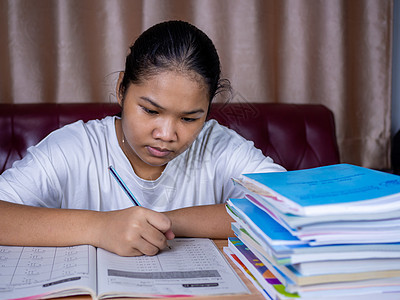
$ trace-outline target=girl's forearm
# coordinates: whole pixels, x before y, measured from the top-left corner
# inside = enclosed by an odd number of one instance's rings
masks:
[[[141,207],[131,207],[126,209],[106,212],[72,209],[65,209],[43,208],[16,204],[0,201],[0,245],[31,246],[70,246],[88,244],[125,256],[148,255],[153,255],[167,246],[167,239],[171,239],[175,236],[171,230],[171,221],[163,214]]]
[[[197,206],[179,209],[164,213],[171,219],[172,225],[172,230],[176,236],[187,237],[196,237],[217,238],[222,239],[235,235],[231,229],[231,222],[234,220],[228,215],[224,204],[213,205]]]
[[[83,210],[72,210],[35,207],[0,201],[0,244],[5,245],[32,246],[68,246],[82,244],[96,244],[96,234],[94,231],[100,216],[98,212]]]

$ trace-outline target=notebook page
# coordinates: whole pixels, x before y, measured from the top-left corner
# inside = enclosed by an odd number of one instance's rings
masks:
[[[169,242],[171,249],[165,249],[155,256],[121,257],[98,248],[98,293],[100,298],[103,294],[111,295],[138,296],[173,295],[211,295],[245,293],[250,292],[212,241],[208,239],[175,239]]]
[[[57,292],[64,291],[61,295],[82,294],[81,288],[87,291],[91,289],[94,293],[96,289],[96,250],[93,246],[83,245],[82,246],[66,247],[22,247],[0,246],[0,299],[4,299],[17,298],[31,296],[43,297]]]

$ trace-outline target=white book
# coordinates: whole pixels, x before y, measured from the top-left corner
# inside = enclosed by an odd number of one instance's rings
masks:
[[[400,258],[382,258],[380,259],[359,259],[337,260],[318,261],[303,263],[293,264],[292,266],[295,270],[303,275],[308,276],[326,274],[344,273],[363,272],[383,271],[388,270],[400,270]]]
[[[396,277],[392,278],[374,279],[367,280],[343,282],[338,282],[325,284],[309,285],[295,288],[294,290],[300,295],[300,299],[323,299],[326,297],[331,297],[335,300],[337,299],[344,300],[348,297],[355,300],[363,299],[364,300],[396,300],[400,299],[400,277]]]

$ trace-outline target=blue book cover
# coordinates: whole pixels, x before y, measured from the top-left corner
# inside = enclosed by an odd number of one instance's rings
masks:
[[[294,236],[286,229],[265,212],[261,209],[246,199],[228,199],[228,205],[242,222],[242,225],[250,227],[255,234],[260,238],[261,238],[269,244],[274,245],[301,244],[305,243]]]
[[[400,176],[349,164],[338,164],[308,169],[284,172],[244,174],[251,182],[271,193],[277,197],[269,197],[270,203],[281,209],[286,205],[291,213],[302,215],[311,215],[341,213],[365,213],[371,211],[375,212],[380,211],[389,211],[400,208]],[[329,210],[322,206],[330,205]]]

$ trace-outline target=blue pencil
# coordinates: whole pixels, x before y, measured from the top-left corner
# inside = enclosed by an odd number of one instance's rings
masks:
[[[113,176],[116,180],[119,185],[124,191],[128,196],[135,206],[141,206],[140,204],[133,194],[126,185],[122,179],[116,171],[112,165],[110,165],[109,168],[110,171]]]
[[[119,185],[125,192],[128,196],[135,206],[141,206],[140,204],[133,194],[126,185],[122,179],[116,171],[112,165],[110,165],[109,168],[110,171],[113,176],[116,180]],[[171,246],[167,245],[168,248],[171,249]]]

